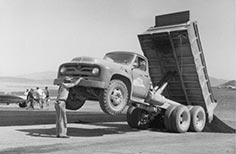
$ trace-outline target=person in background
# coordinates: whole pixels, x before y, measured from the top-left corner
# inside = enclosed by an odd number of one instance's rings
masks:
[[[44,99],[46,106],[49,106],[50,94],[47,86],[46,86],[44,91],[45,95],[45,99]]]
[[[34,108],[34,100],[33,91],[35,90],[32,89],[31,88],[27,94],[27,100],[26,98],[27,102],[27,106],[28,105],[26,109],[32,108],[33,110]]]
[[[39,104],[40,108],[43,109],[45,95],[43,90],[38,87],[36,87],[36,97],[37,95],[36,99]]]
[[[62,138],[68,138],[67,133],[67,122],[66,109],[66,105],[65,101],[66,101],[69,94],[69,89],[79,84],[80,82],[83,78],[80,78],[74,81],[69,77],[65,77],[64,81],[59,85],[57,100],[55,104],[56,114],[56,136]]]
[[[31,90],[27,89],[26,90],[24,93],[24,94],[27,98],[28,92]]]

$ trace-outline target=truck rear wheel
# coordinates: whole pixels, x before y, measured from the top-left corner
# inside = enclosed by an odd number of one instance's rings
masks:
[[[150,122],[148,118],[148,114],[147,111],[144,110],[133,106],[130,106],[127,111],[127,121],[128,125],[132,128],[143,129],[147,129],[149,126],[149,122]]]
[[[169,131],[173,131],[172,127],[171,116],[173,112],[176,107],[175,105],[170,105],[166,110],[165,112],[164,121],[165,128]]]
[[[111,80],[107,88],[103,90],[100,92],[99,101],[101,109],[106,113],[114,116],[119,114],[123,111],[127,104],[128,100],[128,91],[126,85],[121,80],[113,79],[115,80]]]
[[[190,111],[191,118],[190,129],[191,131],[200,132],[204,129],[206,121],[206,115],[204,109],[200,106],[193,106],[191,110]]]
[[[174,132],[183,133],[187,131],[188,131],[190,124],[191,119],[190,117],[190,113],[187,107],[182,105],[180,105],[176,107],[173,112],[171,116],[172,128]]]

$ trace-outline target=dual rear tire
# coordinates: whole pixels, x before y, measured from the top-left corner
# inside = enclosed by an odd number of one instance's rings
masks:
[[[196,106],[190,107],[190,111],[186,106],[180,105],[176,106],[172,105],[169,107],[168,107],[165,113],[164,120],[164,124],[167,130],[173,132],[183,133],[189,130],[192,131],[196,132],[200,132],[204,129],[206,120],[206,117],[204,109],[200,106]]]
[[[191,110],[190,109],[191,120],[190,127],[190,131],[199,132],[200,132],[204,129],[206,122],[206,115],[204,109],[200,106],[193,106]]]
[[[167,130],[171,132],[184,133],[188,131],[199,132],[200,132],[204,129],[206,121],[206,115],[204,109],[200,106],[189,106],[189,108],[185,106],[181,105],[176,106],[174,105],[170,105],[165,112],[164,119],[164,125]],[[131,128],[142,129],[146,129],[149,127],[150,121],[149,113],[146,111],[142,109],[132,106],[130,106],[127,111],[127,120],[128,124]]]

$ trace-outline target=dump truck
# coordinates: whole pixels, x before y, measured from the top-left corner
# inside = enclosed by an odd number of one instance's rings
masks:
[[[144,56],[138,53],[123,51],[110,52],[105,55],[103,59],[88,57],[77,57],[72,59],[72,61],[61,64],[59,67],[57,79],[54,80],[54,84],[60,85],[66,76],[76,79],[82,77],[83,79],[76,87],[70,88],[68,98],[66,101],[66,108],[72,110],[78,110],[83,106],[86,100],[98,100],[100,104],[101,109],[106,113],[114,116],[122,113],[124,109],[128,106],[127,113],[127,122],[130,127],[140,129],[146,129],[153,123],[158,123],[163,124],[168,131],[184,133],[189,130],[199,132],[204,129],[206,122],[212,122],[214,109],[217,104],[213,95],[208,75],[205,61],[196,22],[189,21],[189,11],[157,16],[155,26],[150,28],[143,33],[138,35],[138,37]]]
[[[162,119],[167,130],[177,132],[185,132],[189,130],[198,132],[203,130],[206,122],[210,123],[213,119],[214,110],[217,104],[212,91],[202,47],[199,34],[197,23],[189,20],[189,11],[184,11],[175,13],[157,16],[156,17],[155,25],[147,30],[143,33],[138,35],[138,37],[143,53],[148,60],[149,64],[149,72],[154,89],[150,91],[144,103],[138,102],[133,103],[129,108],[127,114],[127,121],[131,127],[142,128],[146,128],[153,119],[157,118]]]

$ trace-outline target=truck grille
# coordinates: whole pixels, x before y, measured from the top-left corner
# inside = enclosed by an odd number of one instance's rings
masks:
[[[60,74],[64,76],[64,75],[77,76],[82,76],[84,77],[93,75],[92,73],[92,69],[95,67],[91,65],[81,64],[65,64],[61,66],[59,70]]]

